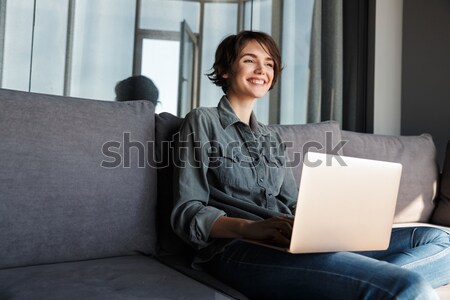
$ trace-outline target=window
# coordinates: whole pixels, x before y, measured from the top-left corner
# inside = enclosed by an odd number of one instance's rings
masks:
[[[283,0],[135,0],[10,0],[1,2],[0,11],[0,41],[0,84],[4,88],[113,101],[115,97],[114,88],[117,82],[132,75],[142,74],[150,77],[158,88],[160,94],[156,112],[166,111],[183,116],[194,106],[215,106],[223,92],[210,82],[205,75],[212,67],[216,46],[224,37],[244,29],[263,31],[273,35],[281,47],[284,70],[277,87],[257,103],[255,110],[259,120],[264,123],[304,123],[308,84],[309,47],[314,0]]]

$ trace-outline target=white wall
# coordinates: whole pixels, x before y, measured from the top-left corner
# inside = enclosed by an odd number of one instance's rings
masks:
[[[374,133],[380,134],[399,135],[401,131],[401,95],[402,73],[402,34],[403,12],[403,0],[376,0],[375,40],[374,83]]]

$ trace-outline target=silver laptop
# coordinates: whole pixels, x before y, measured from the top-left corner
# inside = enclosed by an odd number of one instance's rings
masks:
[[[308,152],[304,159],[291,241],[289,247],[284,248],[266,244],[261,244],[276,249],[292,253],[309,253],[347,251],[383,250],[388,249],[401,176],[402,164],[396,163],[342,156],[336,156],[320,153]]]

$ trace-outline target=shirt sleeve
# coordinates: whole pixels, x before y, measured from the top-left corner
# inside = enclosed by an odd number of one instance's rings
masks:
[[[211,121],[205,114],[198,110],[194,110],[186,116],[181,128],[179,136],[175,143],[174,152],[174,206],[171,217],[171,225],[175,232],[184,240],[197,249],[203,248],[213,243],[213,240],[209,239],[210,232],[213,225],[218,218],[225,215],[225,212],[211,206],[207,206],[210,194],[207,176],[209,161],[206,145],[210,142],[208,131],[211,125]]]

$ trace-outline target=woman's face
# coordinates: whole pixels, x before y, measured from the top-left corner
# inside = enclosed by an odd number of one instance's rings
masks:
[[[252,100],[263,97],[271,87],[274,74],[274,62],[272,58],[259,43],[253,40],[248,42],[246,46],[242,50],[232,66],[232,72],[224,74],[224,78],[228,78],[230,81],[227,95],[230,97],[235,97],[241,100]]]

